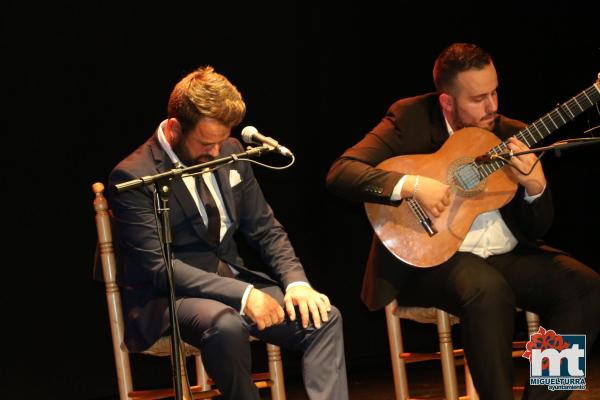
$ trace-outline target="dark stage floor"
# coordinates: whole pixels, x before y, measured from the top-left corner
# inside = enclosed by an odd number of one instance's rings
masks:
[[[386,360],[370,368],[348,366],[348,378],[351,400],[395,400],[393,380],[391,370]],[[439,361],[429,361],[407,365],[407,371],[411,398],[422,399],[443,399],[443,387],[441,370]],[[592,353],[587,356],[586,376],[587,390],[574,392],[569,399],[576,400],[600,400],[600,350],[594,349]],[[308,400],[303,388],[299,373],[288,370],[285,379],[287,400]],[[516,385],[522,385],[529,376],[529,365],[527,360],[514,358]],[[158,371],[157,364],[159,358],[146,356],[140,359],[153,361],[152,367],[141,373],[147,378],[152,378],[151,371]],[[457,367],[457,377],[459,384],[459,391],[461,395],[465,395],[464,380],[461,367]],[[168,377],[170,370],[167,364],[154,379]],[[96,400],[116,400],[116,395],[87,397]],[[260,391],[262,400],[270,399],[270,393],[267,388]],[[515,399],[521,399],[521,392],[515,392]]]
[[[349,373],[350,400],[395,400],[393,382],[391,371],[383,369]],[[433,361],[409,365],[407,370],[411,397],[422,399],[443,399],[443,387],[441,369],[438,362]],[[596,353],[592,359],[588,358],[586,382],[588,390],[574,392],[569,399],[578,400],[600,400],[600,357]],[[304,400],[308,399],[303,390],[301,383],[296,381],[286,382],[286,388],[287,400]],[[527,360],[515,359],[515,370],[516,384],[522,384],[529,375],[529,366]],[[461,387],[461,395],[464,395],[464,386],[460,384],[463,378],[459,368],[457,368],[458,380]],[[268,392],[263,391],[264,400],[270,398]],[[515,399],[520,399],[521,393],[515,391]]]

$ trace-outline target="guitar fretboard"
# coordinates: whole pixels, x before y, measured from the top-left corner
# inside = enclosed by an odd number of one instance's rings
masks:
[[[575,118],[600,100],[600,84],[596,83],[586,89],[566,102],[560,105],[528,126],[518,132],[515,137],[531,147],[538,142],[556,130]],[[488,176],[505,165],[504,161],[499,160],[484,164],[477,166],[482,177]],[[507,142],[503,142],[487,152],[488,155],[504,153],[509,151]]]

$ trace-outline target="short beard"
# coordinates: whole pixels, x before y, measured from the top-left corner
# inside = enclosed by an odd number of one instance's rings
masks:
[[[498,116],[497,113],[491,123],[491,126],[487,126],[483,127],[478,125],[473,124],[471,125],[465,124],[463,120],[460,118],[458,110],[454,110],[453,115],[452,113],[453,122],[456,126],[455,130],[458,130],[469,127],[476,127],[481,129],[485,129],[491,131],[494,129]]]
[[[196,158],[192,158],[186,150],[182,143],[178,141],[172,145],[172,149],[182,163],[187,166],[190,166],[211,161],[215,159],[215,157],[209,154],[202,154]]]
[[[171,143],[171,147],[173,151],[177,156],[181,162],[185,165],[189,166],[195,164],[195,163],[189,156],[185,150],[184,146],[182,144],[183,141],[179,138],[178,139],[173,141],[173,143]]]

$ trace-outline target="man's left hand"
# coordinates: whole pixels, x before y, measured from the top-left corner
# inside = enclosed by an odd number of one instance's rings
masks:
[[[546,179],[540,162],[536,162],[538,157],[532,153],[512,157],[512,163],[522,171],[525,172],[529,172],[534,164],[533,169],[529,175],[525,175],[513,169],[513,174],[520,184],[525,187],[528,195],[533,196],[541,193],[546,185]],[[529,150],[528,146],[514,137],[508,139],[508,148],[515,153]]]
[[[284,300],[286,310],[292,321],[296,319],[296,312],[294,306],[298,306],[303,327],[307,328],[311,315],[314,324],[317,329],[321,327],[321,321],[325,322],[328,321],[328,313],[331,309],[331,305],[327,296],[318,292],[311,288],[306,286],[295,286],[287,290]]]

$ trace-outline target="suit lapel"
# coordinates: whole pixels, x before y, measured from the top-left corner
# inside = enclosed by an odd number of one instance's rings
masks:
[[[232,190],[229,179],[229,172],[232,166],[228,165],[220,168],[216,171],[215,175],[225,206],[227,212],[231,221],[235,224],[235,221],[237,221],[236,209],[234,205]]]
[[[208,233],[197,206],[192,197],[187,187],[181,178],[172,182],[172,193],[176,200],[179,204],[186,218],[191,224],[196,233],[202,238],[206,239]]]
[[[439,105],[437,95],[433,95],[427,98],[429,117],[432,124],[435,127],[432,131],[431,142],[435,150],[439,149],[448,138],[449,136],[448,132],[446,128],[445,120],[441,109]]]

